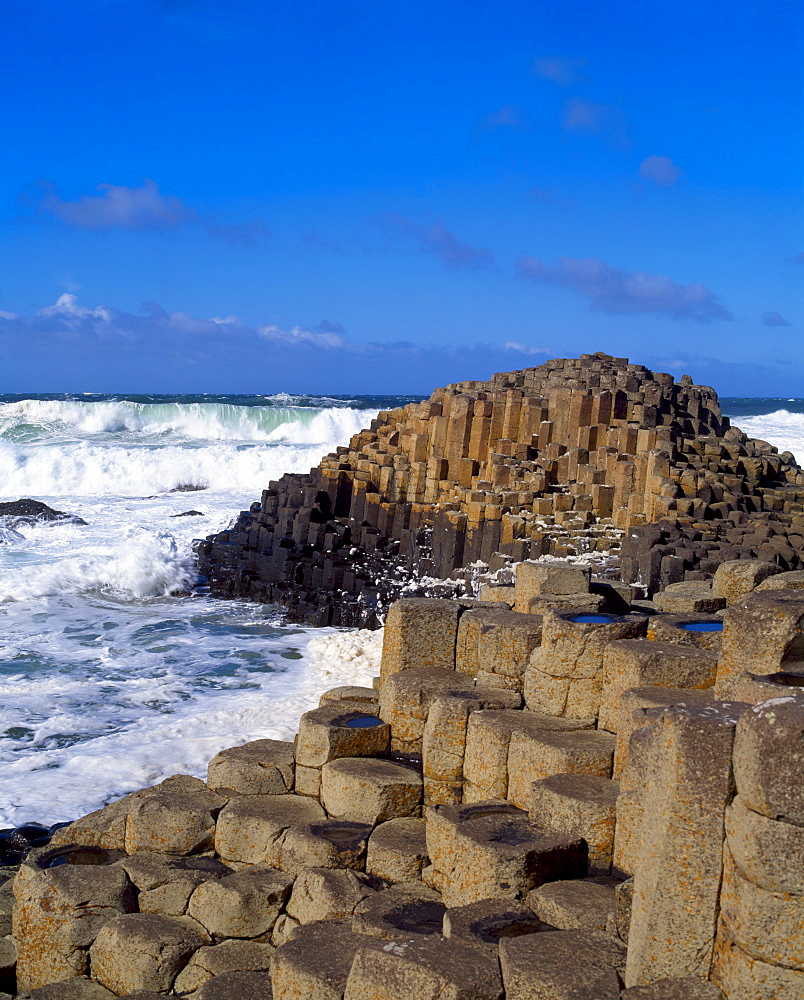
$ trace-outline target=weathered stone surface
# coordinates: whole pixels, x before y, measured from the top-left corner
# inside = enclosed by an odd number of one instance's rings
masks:
[[[320,697],[319,707],[323,706],[327,701],[350,701],[368,705],[377,706],[379,697],[378,691],[374,688],[355,685],[345,685],[326,690]]]
[[[638,729],[651,724],[664,708],[679,705],[683,707],[692,705],[701,706],[713,705],[715,700],[711,689],[692,691],[678,688],[662,687],[639,687],[629,689],[623,692],[617,713],[616,729],[617,737],[613,766],[613,777],[617,780],[626,768],[631,735]]]
[[[356,906],[351,926],[356,933],[393,940],[400,937],[429,936],[441,936],[445,906],[439,893],[423,885],[414,883],[400,883],[386,890],[368,896]]]
[[[430,861],[427,851],[424,819],[410,817],[391,820],[380,825],[374,830],[369,839],[366,862],[366,872],[394,883],[420,878],[422,870]]]
[[[303,823],[289,828],[276,853],[278,868],[297,876],[303,869],[312,867],[364,869],[368,840],[373,828],[369,825],[343,820],[326,820],[321,822]]]
[[[527,609],[530,599],[544,594],[555,595],[571,595],[588,592],[590,583],[590,570],[586,567],[561,563],[541,563],[527,560],[517,564],[515,583],[515,607],[517,611]]]
[[[39,858],[52,855],[50,848],[33,851],[21,867],[14,883],[15,904],[13,918],[13,933],[18,945],[17,986],[20,991],[30,990],[60,980],[82,975],[88,970],[88,949],[107,922],[135,908],[134,892],[125,872],[114,865],[66,863],[54,868],[40,868]],[[93,861],[102,860],[106,851],[97,848]],[[68,860],[80,861],[82,856],[73,853]]]
[[[712,590],[714,595],[725,599],[727,605],[732,605],[745,596],[770,577],[779,573],[780,569],[775,563],[759,560],[733,560],[720,563],[716,571],[712,583]]]
[[[412,997],[437,997],[446,1000],[501,1000],[503,994],[499,971],[496,960],[480,951],[444,938],[413,939],[400,936],[394,942],[367,941],[358,948],[344,991],[344,1000],[408,1000]]]
[[[202,947],[194,953],[189,962],[179,974],[175,982],[175,990],[180,993],[193,992],[214,977],[224,973],[232,972],[270,970],[271,958],[275,950],[271,944],[236,940],[227,940],[215,945]]]
[[[722,643],[723,612],[712,614],[689,613],[685,614],[653,614],[648,619],[646,639],[667,642],[679,645],[693,646],[719,653]],[[688,626],[700,626],[697,629]]]
[[[337,758],[381,755],[387,752],[390,734],[388,725],[381,722],[373,709],[366,711],[355,709],[346,710],[336,701],[306,713],[301,717],[296,748],[296,762],[299,767],[319,768],[329,761]],[[374,725],[369,722],[373,717],[379,720]]]
[[[278,948],[273,958],[271,974],[274,1000],[343,1000],[344,992],[355,954],[365,939],[352,931],[348,921],[329,920],[299,927],[293,931],[287,941]]]
[[[222,811],[218,819],[215,841],[215,850],[224,861],[246,862],[252,864],[265,863],[274,864],[278,859],[281,847],[281,841],[290,827],[304,823],[325,820],[325,812],[316,800],[298,795],[283,796],[234,796]]]
[[[751,593],[728,608],[724,615],[722,650],[718,664],[715,695],[721,699],[734,697],[735,687],[742,673],[747,672],[758,675],[775,673],[790,663],[800,663],[804,656],[804,593],[796,591],[766,591]]]
[[[590,872],[606,874],[610,871],[613,859],[617,798],[619,794],[619,782],[587,774],[570,774],[562,773],[532,782],[529,812],[531,821],[540,826],[582,838],[587,842]]]
[[[499,611],[491,621],[487,617],[478,637],[477,664],[479,669],[516,680],[521,694],[523,677],[533,651],[540,646],[542,635],[542,615]]]
[[[492,800],[487,802],[458,806],[441,806],[429,811],[427,818],[427,847],[434,869],[439,873],[441,890],[448,906],[463,905],[491,897],[520,898],[532,888],[554,879],[584,877],[587,869],[586,845],[580,840],[569,835],[542,830],[529,823],[526,814],[507,802]]]
[[[577,720],[556,718],[528,711],[500,710],[476,711],[469,716],[466,733],[466,749],[464,761],[464,801],[471,802],[494,798],[507,798],[509,784],[508,759],[511,737],[514,732],[535,733],[543,731],[571,731],[594,728],[594,719]]]
[[[457,601],[412,598],[398,601],[391,605],[386,617],[380,677],[383,682],[396,672],[412,669],[428,668],[455,669],[455,651],[459,619],[462,607]]]
[[[199,885],[211,879],[219,879],[232,874],[232,870],[221,862],[209,857],[177,857],[154,852],[142,852],[123,859],[119,862],[138,891],[137,906],[140,912],[161,913],[165,915],[179,916],[185,913],[190,896]]]
[[[478,656],[480,641],[483,631],[494,627],[512,612],[507,605],[500,602],[492,602],[490,606],[468,609],[460,616],[456,641],[455,662],[455,669],[472,677],[476,676],[479,668]],[[513,601],[513,588],[510,589]]]
[[[770,818],[804,827],[804,691],[792,690],[787,694],[756,705],[743,713],[738,723],[734,748],[734,772],[737,789],[746,808]]]
[[[114,918],[104,925],[90,950],[92,977],[116,994],[121,995],[139,990],[153,990],[163,993],[172,988],[176,977],[195,951],[210,941],[192,920],[153,914],[139,914],[133,913]]]
[[[745,876],[758,886],[770,891],[804,894],[804,827],[770,819],[745,807],[742,796],[738,795],[727,809],[725,827],[730,849],[736,863]]]
[[[471,678],[456,671],[436,668],[410,669],[393,674],[383,683],[380,692],[380,717],[391,726],[391,750],[403,753],[422,754],[422,739],[429,710],[432,703],[438,696],[454,692],[474,692],[474,686]],[[356,756],[349,753],[342,756]]]
[[[619,1000],[620,992],[617,968],[622,962],[622,947],[604,935],[581,931],[557,931],[502,940],[500,944],[500,957],[506,1000]]]
[[[709,981],[696,977],[684,977],[660,980],[647,986],[640,986],[627,989],[621,993],[621,1000],[723,1000],[723,995],[719,988]]]
[[[603,653],[608,643],[616,640],[644,637],[647,627],[647,619],[641,615],[615,616],[600,616],[604,621],[585,622],[572,620],[581,616],[568,612],[547,610],[544,615],[542,645],[533,654],[524,678],[524,696],[528,709],[551,715],[575,718],[596,718],[600,707],[603,681]]]
[[[274,1000],[269,975],[264,971],[243,971],[241,972],[226,972],[215,976],[200,986],[192,995],[192,1000]]]
[[[132,854],[142,851],[182,854],[200,853],[211,848],[214,843],[216,818],[227,799],[215,793],[199,780],[183,776],[180,787],[164,782],[130,805],[126,821],[125,848],[127,853]]]
[[[368,876],[349,870],[310,868],[302,871],[296,879],[291,896],[287,903],[287,913],[300,925],[312,923],[316,921],[348,918],[352,916],[357,905],[376,892]]]
[[[446,937],[469,946],[483,949],[496,955],[501,939],[539,932],[542,925],[540,918],[528,907],[516,901],[492,898],[449,909],[444,913],[443,932]]]
[[[326,763],[322,769],[321,802],[330,816],[372,825],[394,818],[414,816],[420,813],[422,797],[422,777],[413,767],[399,762],[374,758],[342,758]]]
[[[629,936],[634,884],[632,877],[618,883],[615,887],[615,918],[614,923],[617,935],[627,944]]]
[[[527,904],[543,922],[561,930],[594,930],[605,931],[615,912],[615,886],[585,879],[581,880],[565,880],[548,883],[531,891],[527,897]]]
[[[293,790],[294,780],[294,743],[266,739],[253,741],[243,745],[222,750],[208,764],[207,783],[211,789],[226,789],[232,793],[249,794],[285,794]]]
[[[211,934],[218,938],[256,938],[269,933],[272,929],[289,896],[294,879],[286,873],[267,867],[257,867],[239,872],[223,879],[205,882],[194,891],[188,907],[188,915],[195,919]]]
[[[754,958],[742,950],[736,943],[724,936],[719,935],[716,944],[711,978],[722,990],[728,1000],[797,1000],[804,992],[804,972],[773,965]]]
[[[654,595],[653,600],[657,608],[661,611],[672,614],[682,614],[689,613],[694,614],[715,612],[726,606],[725,596],[713,592],[712,584],[702,581],[687,581],[670,584],[661,592]]]
[[[519,808],[530,809],[533,782],[552,775],[572,773],[592,775],[609,779],[612,773],[613,757],[616,740],[612,734],[600,731],[552,732],[544,730],[527,733],[518,730],[512,734],[509,748],[508,765],[509,778],[508,797]]]
[[[717,657],[714,653],[694,647],[646,639],[626,640],[610,643],[603,655],[604,682],[598,725],[602,728],[616,733],[620,715],[622,695],[630,688],[654,687],[704,689],[714,686],[717,667]]]
[[[576,612],[595,613],[600,613],[604,612],[605,599],[602,595],[582,592],[575,594],[556,594],[544,593],[529,600],[525,610],[532,615],[539,616],[549,609],[559,611],[571,610]]]
[[[121,851],[125,849],[125,831],[128,812],[135,802],[148,794],[146,789],[131,794],[98,810],[92,812],[55,832],[51,838],[50,847],[73,845],[94,846]]]
[[[667,708],[651,729],[637,731],[647,733],[647,750],[641,771],[643,785],[641,830],[634,844],[634,892],[629,937],[626,985],[645,985],[657,979],[693,975],[706,976],[711,961],[721,876],[724,815],[732,794],[731,751],[739,711],[717,707],[698,709]]]
[[[51,984],[19,994],[16,1000],[101,1000],[114,996],[114,994],[98,983],[83,977],[78,977]],[[0,993],[1,998],[9,995]]]
[[[734,942],[742,951],[756,959],[770,964],[804,971],[804,895],[785,892],[772,892],[751,882],[734,862],[728,843],[724,852],[724,863],[718,926],[718,936]]]
[[[767,578],[757,585],[754,589],[758,591],[775,590],[804,590],[804,571],[800,570],[795,571],[779,572]]]

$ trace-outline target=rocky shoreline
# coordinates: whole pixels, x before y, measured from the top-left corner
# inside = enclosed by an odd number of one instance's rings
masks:
[[[792,458],[728,425],[713,390],[598,353],[435,391],[429,401],[384,414],[307,476],[283,476],[229,529],[198,544],[198,561],[213,594],[281,604],[292,618],[318,624],[385,626],[381,670],[372,688],[335,688],[301,718],[295,742],[260,740],[219,752],[203,780],[180,774],[59,828],[3,831],[8,864],[0,872],[0,989],[23,1000],[183,997],[212,1000],[797,1000],[804,990],[804,540],[804,475]],[[593,578],[582,556],[608,562],[609,574]]]
[[[0,913],[13,930],[0,940],[5,984],[29,1000],[92,1000],[176,995],[201,1000],[397,1000],[440,996],[466,1000],[592,1000],[793,1000],[801,995],[804,910],[804,661],[800,650],[804,608],[804,576],[761,561],[739,560],[721,564],[712,583],[680,583],[658,595],[664,609],[636,605],[613,612],[591,592],[588,571],[567,563],[522,562],[510,586],[487,588],[486,600],[406,599],[392,605],[386,621],[380,674],[373,688],[333,688],[301,719],[295,743],[263,740],[222,751],[210,763],[206,781],[180,774],[56,830],[49,845],[33,849],[0,891]],[[709,609],[700,610],[702,587],[708,588]],[[542,602],[541,615],[521,610]]]

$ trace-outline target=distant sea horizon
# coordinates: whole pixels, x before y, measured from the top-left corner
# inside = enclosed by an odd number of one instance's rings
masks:
[[[195,582],[192,540],[221,530],[273,480],[288,472],[305,472],[371,422],[377,412],[428,398],[418,395],[47,393],[0,393],[0,501],[34,497],[87,523],[45,524],[0,516],[0,825],[70,820],[125,793],[182,771],[203,776],[208,760],[221,748],[258,738],[292,739],[301,713],[316,705],[322,689],[344,683],[367,683],[378,670],[379,635],[287,625],[277,608],[238,601],[217,601],[191,590]],[[804,397],[722,397],[721,408],[744,431],[804,459]]]

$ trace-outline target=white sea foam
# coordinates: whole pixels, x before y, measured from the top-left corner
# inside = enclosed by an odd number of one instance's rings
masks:
[[[766,441],[776,447],[781,452],[790,450],[799,462],[804,461],[804,414],[783,409],[765,415],[738,417],[733,418],[733,422],[750,437]]]

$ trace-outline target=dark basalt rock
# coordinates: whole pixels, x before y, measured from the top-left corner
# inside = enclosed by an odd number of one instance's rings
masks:
[[[174,518],[196,516],[205,516],[202,512],[195,510],[190,510],[178,514],[170,515]]]
[[[41,502],[28,498],[14,501],[0,503],[0,518],[10,518],[6,526],[12,529],[21,524],[30,524],[36,522],[56,522],[83,525],[87,523],[78,516],[56,510]]]

